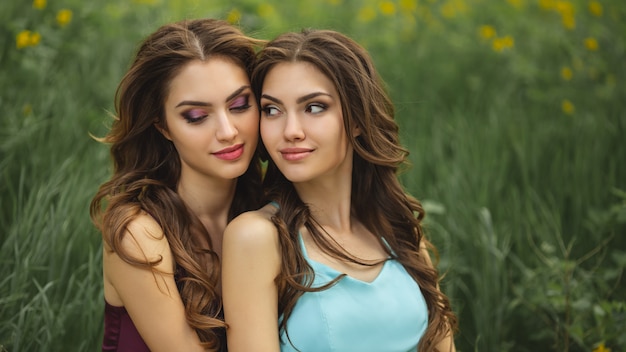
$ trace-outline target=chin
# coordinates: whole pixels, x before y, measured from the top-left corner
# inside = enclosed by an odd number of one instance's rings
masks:
[[[247,162],[244,166],[243,162],[241,166],[240,166],[229,168],[224,168],[228,170],[224,170],[221,174],[221,176],[225,179],[236,179],[241,176],[245,173],[248,167],[248,166]]]
[[[300,183],[305,182],[310,180],[310,177],[306,176],[307,175],[295,174],[288,174],[283,173],[283,174],[287,180],[293,183]]]

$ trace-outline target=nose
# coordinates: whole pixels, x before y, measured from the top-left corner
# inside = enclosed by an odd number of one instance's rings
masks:
[[[286,124],[284,130],[284,138],[290,141],[297,140],[301,140],[305,138],[305,134],[299,117],[294,114],[286,117]]]
[[[233,121],[231,117],[228,113],[223,113],[225,114],[221,114],[217,120],[217,124],[218,124],[216,132],[216,138],[221,141],[230,141],[234,139],[238,134],[238,130]]]

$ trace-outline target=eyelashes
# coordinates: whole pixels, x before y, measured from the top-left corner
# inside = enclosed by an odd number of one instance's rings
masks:
[[[193,109],[184,112],[181,114],[184,119],[189,123],[196,123],[202,120],[208,116],[208,113],[203,109]]]
[[[321,103],[310,103],[312,104],[308,104],[306,108],[306,112],[313,114],[318,114],[324,112],[327,108],[327,106],[325,104]]]
[[[304,111],[309,114],[314,115],[320,114],[324,112],[329,108],[325,103],[313,102],[315,103],[310,103],[306,105]],[[277,116],[282,114],[282,110],[274,104],[268,104],[263,106],[261,110],[266,116],[270,117]]]
[[[264,114],[265,115],[270,117],[273,116],[280,114],[280,111],[278,107],[274,105],[269,104],[262,107],[262,111]]]
[[[249,99],[249,95],[244,95],[238,97],[233,101],[229,107],[230,110],[239,111],[244,111],[250,108]]]
[[[211,108],[206,108],[192,108],[181,113],[181,115],[187,122],[191,124],[200,122],[209,117]],[[238,97],[233,100],[228,106],[228,110],[233,113],[242,113],[247,111],[251,106],[249,101],[251,95],[247,94]]]

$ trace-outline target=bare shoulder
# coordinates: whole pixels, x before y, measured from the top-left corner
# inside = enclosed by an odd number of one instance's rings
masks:
[[[170,250],[168,241],[161,227],[153,217],[146,213],[142,212],[128,224],[124,235],[121,241],[120,246],[127,254],[136,259],[152,261],[166,259],[170,257]]]
[[[231,221],[226,228],[224,234],[224,247],[237,247],[241,249],[262,249],[277,248],[278,242],[278,233],[276,227],[270,219],[277,209],[271,205],[267,205],[258,210],[246,212],[241,214]]]
[[[258,237],[272,237],[276,235],[277,231],[275,226],[271,220],[271,218],[275,212],[275,208],[269,204],[258,210],[245,212],[241,214],[231,221],[226,228],[225,232],[225,236],[234,237],[241,237],[242,240],[253,240]]]
[[[152,284],[157,289],[153,292],[173,292],[166,287],[176,287],[173,280],[174,266],[174,260],[167,239],[158,223],[148,214],[142,213],[133,219],[127,226],[123,236],[114,251],[106,248],[103,252],[104,294],[107,302],[119,306],[126,305],[128,300],[135,296],[135,292],[151,292]],[[153,267],[157,272],[153,272],[145,267],[140,267],[130,263],[156,263]],[[157,273],[166,281],[158,281],[154,279]],[[148,286],[142,286],[148,281]],[[167,286],[160,286],[163,282]]]

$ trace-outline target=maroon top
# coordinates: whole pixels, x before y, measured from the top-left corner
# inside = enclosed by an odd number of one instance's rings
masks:
[[[105,301],[104,324],[104,334],[102,346],[102,351],[135,352],[151,352],[145,343],[137,330],[128,313],[124,307],[113,306]]]

